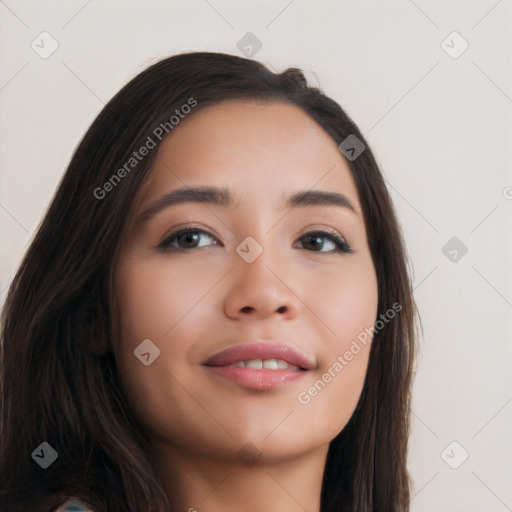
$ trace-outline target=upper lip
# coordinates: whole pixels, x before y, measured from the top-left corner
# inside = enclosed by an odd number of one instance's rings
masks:
[[[202,364],[209,366],[222,366],[229,365],[242,360],[259,359],[263,360],[268,359],[278,359],[283,360],[302,369],[307,370],[314,368],[315,364],[307,355],[302,353],[295,348],[277,341],[270,340],[268,341],[255,341],[238,344],[227,348],[215,354]]]

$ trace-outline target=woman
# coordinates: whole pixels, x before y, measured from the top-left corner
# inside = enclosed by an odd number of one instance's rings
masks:
[[[215,511],[219,510],[408,511],[409,481],[406,465],[410,394],[416,338],[415,307],[402,235],[384,181],[366,140],[339,105],[308,84],[298,68],[275,74],[256,61],[219,53],[197,52],[168,57],[138,75],[107,104],[79,144],[46,215],[11,285],[3,312],[1,492],[1,510],[64,510],[74,496],[94,511]]]

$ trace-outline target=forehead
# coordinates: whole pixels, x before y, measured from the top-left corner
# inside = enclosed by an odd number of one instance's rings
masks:
[[[236,199],[243,200],[276,194],[281,197],[288,194],[291,189],[313,189],[332,190],[348,195],[358,214],[360,210],[357,192],[350,170],[336,143],[325,130],[298,106],[283,102],[261,103],[236,100],[206,107],[183,119],[160,146],[152,172],[141,199],[188,185],[214,185],[231,188]]]

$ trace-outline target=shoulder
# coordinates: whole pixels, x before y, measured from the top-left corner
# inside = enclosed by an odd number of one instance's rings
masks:
[[[72,497],[70,497],[67,499],[56,508],[50,512],[95,512],[91,508],[79,499]]]

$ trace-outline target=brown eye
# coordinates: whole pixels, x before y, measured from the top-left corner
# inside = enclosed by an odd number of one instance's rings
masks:
[[[325,231],[312,231],[302,236],[301,239],[305,241],[304,245],[306,249],[309,249],[315,252],[325,252],[323,253],[339,252],[352,253],[353,251],[344,240],[337,236]],[[324,239],[328,239],[334,247],[330,250],[324,251],[320,249],[323,249],[325,244]]]
[[[200,228],[189,227],[175,230],[161,242],[157,247],[161,251],[198,249],[210,245],[217,245],[216,241],[212,244],[207,244],[199,245],[200,240],[205,236],[213,240],[216,240],[212,234]],[[341,252],[348,253],[354,252],[343,239],[335,235],[325,231],[320,230],[307,233],[300,238],[305,249],[315,252],[326,253],[337,253]],[[325,240],[327,240],[327,246],[330,244],[332,248],[324,251],[326,244]]]
[[[180,229],[172,233],[167,237],[158,245],[158,249],[164,250],[181,249],[185,250],[199,248],[204,246],[198,245],[198,241],[202,238],[202,235],[206,235],[210,238],[214,238],[212,234],[204,230],[197,228],[188,228]],[[177,245],[174,245],[175,241]]]

